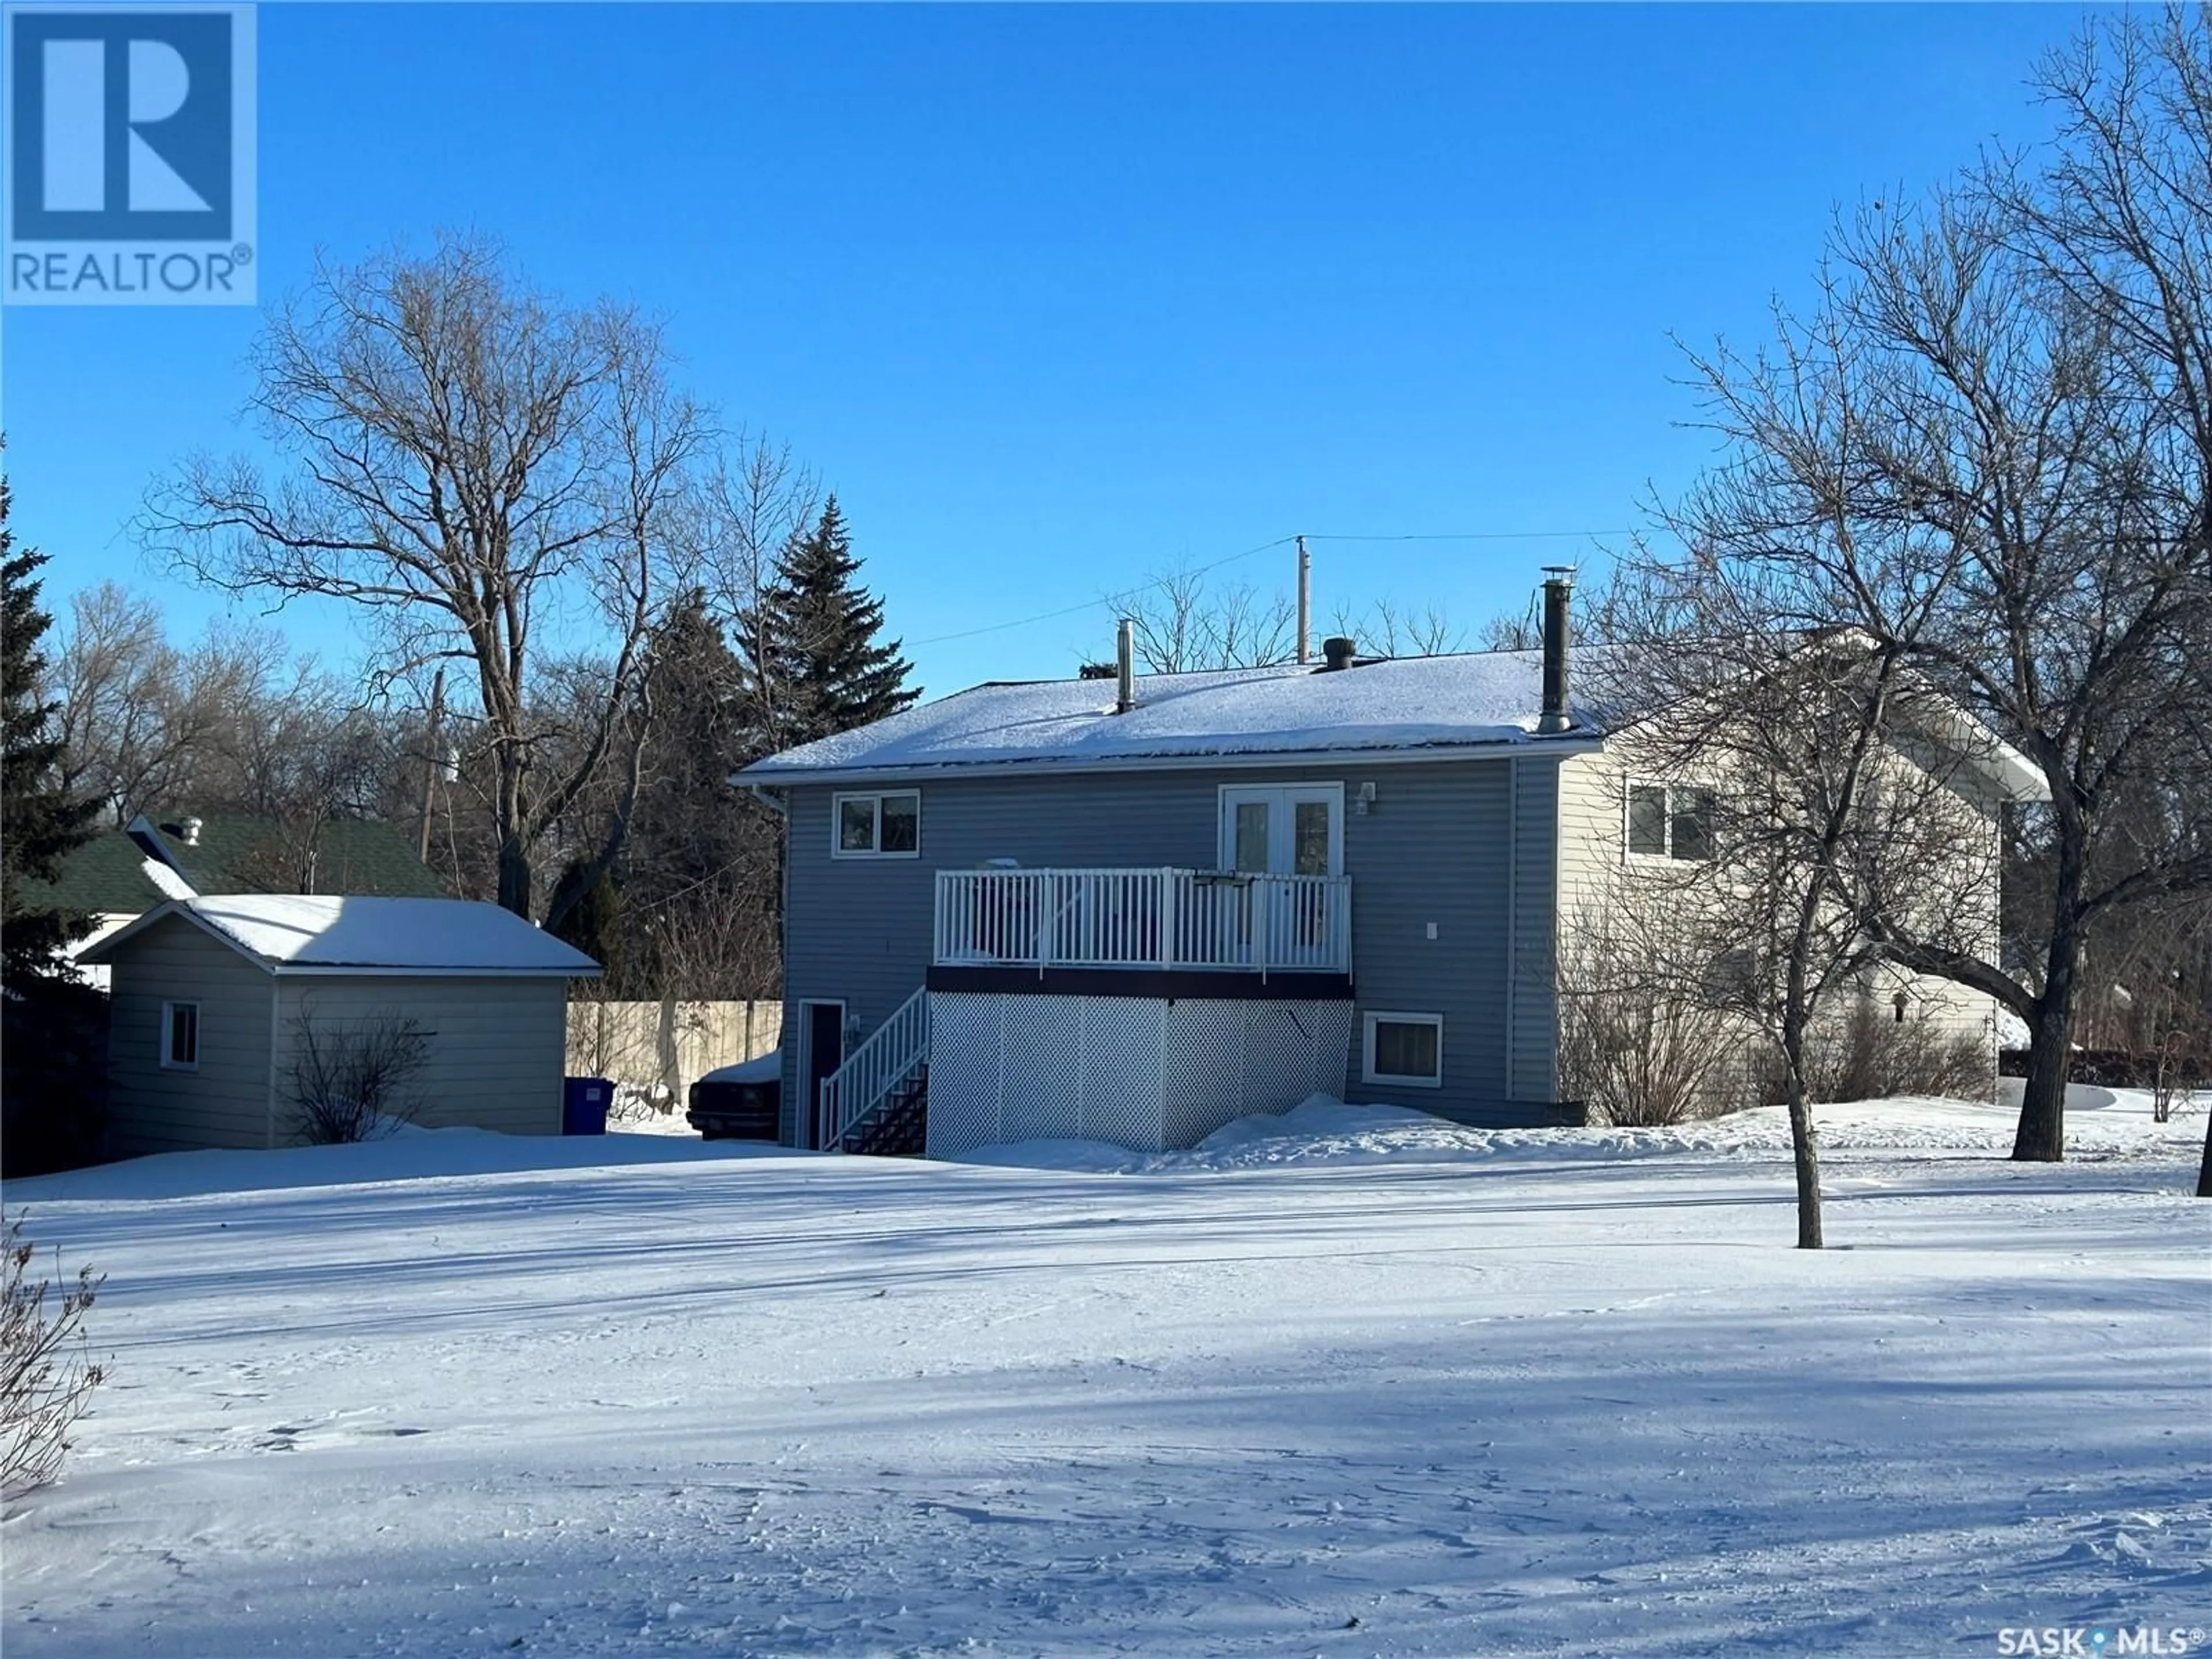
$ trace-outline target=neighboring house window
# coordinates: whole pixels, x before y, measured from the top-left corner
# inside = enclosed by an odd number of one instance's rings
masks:
[[[1709,787],[1638,783],[1629,787],[1626,806],[1626,851],[1632,856],[1701,861],[1712,858],[1715,793]]]
[[[919,792],[836,794],[833,802],[833,856],[848,858],[867,857],[916,857],[919,850]]]
[[[1442,1016],[1421,1013],[1370,1012],[1364,1017],[1363,1081],[1376,1084],[1395,1084],[1425,1087],[1442,1086]]]
[[[163,1003],[161,1065],[168,1069],[196,1069],[198,1065],[198,1004],[195,1002],[172,1001]]]

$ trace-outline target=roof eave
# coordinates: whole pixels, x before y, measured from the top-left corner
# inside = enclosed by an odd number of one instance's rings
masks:
[[[1464,743],[1272,750],[1062,757],[1049,757],[970,762],[957,760],[884,765],[763,769],[769,763],[757,763],[730,776],[732,786],[753,789],[953,776],[1098,774],[1126,771],[1258,769],[1290,766],[1439,763],[1462,760],[1507,758],[1534,753],[1565,755],[1593,752],[1603,747],[1606,733],[1594,726],[1580,726],[1564,732]]]
[[[405,978],[595,979],[603,976],[604,969],[595,963],[586,967],[441,966],[435,967],[379,964],[274,963],[256,957],[274,975],[283,977],[382,977]]]
[[[586,966],[432,966],[397,964],[302,963],[280,961],[260,954],[194,912],[185,900],[167,900],[87,949],[74,960],[87,965],[112,964],[115,949],[173,914],[191,923],[206,935],[272,975],[434,978],[516,978],[592,979],[603,976],[605,969],[586,958]]]

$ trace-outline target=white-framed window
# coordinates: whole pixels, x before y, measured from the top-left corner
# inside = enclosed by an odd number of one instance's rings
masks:
[[[920,792],[908,791],[836,794],[831,806],[832,856],[839,858],[915,858],[919,856]]]
[[[197,1001],[165,1001],[162,1006],[160,1055],[160,1065],[167,1069],[197,1069],[199,1006]]]
[[[1632,781],[1625,802],[1624,848],[1630,859],[1668,859],[1701,862],[1713,857],[1715,791],[1708,786]]]
[[[1369,1083],[1435,1088],[1442,1086],[1443,1016],[1431,1013],[1370,1012],[1364,1016],[1363,1042],[1363,1081]]]

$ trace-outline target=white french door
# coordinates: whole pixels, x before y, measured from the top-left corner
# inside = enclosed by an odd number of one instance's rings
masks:
[[[1342,873],[1343,789],[1341,784],[1224,787],[1221,791],[1221,868],[1239,872],[1293,875],[1334,875]]]
[[[1334,876],[1342,874],[1344,795],[1341,784],[1225,786],[1220,791],[1220,868],[1247,876],[1304,877]],[[1330,961],[1334,907],[1331,893],[1322,883],[1263,880],[1230,889],[1222,901],[1237,907],[1235,927],[1267,963],[1319,967]]]

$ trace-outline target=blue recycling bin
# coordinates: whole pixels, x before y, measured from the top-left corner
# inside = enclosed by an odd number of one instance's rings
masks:
[[[564,1078],[562,1121],[563,1135],[605,1135],[613,1085],[609,1079],[585,1077]]]

